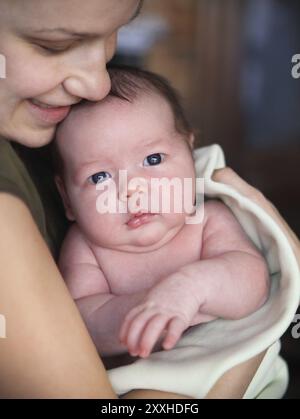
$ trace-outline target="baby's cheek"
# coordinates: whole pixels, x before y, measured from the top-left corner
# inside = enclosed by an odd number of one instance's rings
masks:
[[[84,197],[81,197],[79,204],[78,202],[78,207],[79,217],[86,220],[90,223],[94,223],[101,215],[97,210],[96,199],[92,199]]]
[[[114,236],[113,231],[116,227],[116,223],[112,219],[112,214],[100,214],[97,210],[95,204],[87,202],[87,204],[82,203],[80,213],[77,220],[79,226],[89,240],[95,244],[99,246],[104,246],[108,244],[113,236]]]
[[[89,214],[90,216],[98,214],[97,213],[97,201],[99,194],[96,190],[96,189],[97,188],[92,185],[88,186],[78,191],[74,190],[75,194],[76,205],[78,209],[79,212],[84,215]]]
[[[75,218],[78,223],[87,222],[91,224],[98,214],[96,208],[96,199],[84,193],[79,193],[75,190],[74,190],[70,200],[71,202],[71,207],[74,213]]]

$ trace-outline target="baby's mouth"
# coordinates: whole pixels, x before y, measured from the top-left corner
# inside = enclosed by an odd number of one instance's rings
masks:
[[[148,223],[152,221],[155,216],[157,216],[157,214],[139,212],[139,213],[132,215],[132,216],[128,222],[126,223],[128,227],[132,229],[136,229],[143,225]]]

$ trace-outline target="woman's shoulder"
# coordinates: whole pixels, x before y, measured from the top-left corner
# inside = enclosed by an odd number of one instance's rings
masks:
[[[0,137],[0,192],[4,192],[19,198],[25,203],[30,210],[36,222],[42,231],[45,223],[42,204],[37,191],[29,173],[9,141]]]
[[[21,199],[27,206],[44,239],[48,244],[54,257],[57,258],[61,244],[68,226],[64,213],[62,204],[54,183],[49,156],[50,153],[48,149],[29,149],[25,147],[13,144],[6,140],[0,137],[0,193],[5,192]]]
[[[20,172],[18,169],[18,164],[17,157],[14,152],[10,143],[10,142],[0,137],[0,191],[11,192],[8,188],[21,189],[21,187],[17,188],[18,184],[18,179]]]
[[[20,159],[17,154],[14,150],[10,142],[0,137],[0,191],[10,192],[14,194],[16,193],[22,195],[20,197],[24,200],[30,192],[30,177]],[[12,190],[8,189],[12,187]]]

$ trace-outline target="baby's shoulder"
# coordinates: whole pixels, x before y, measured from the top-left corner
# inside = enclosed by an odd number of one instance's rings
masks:
[[[85,239],[83,234],[80,229],[76,223],[73,223],[70,227],[64,239],[63,245],[67,244],[69,245],[72,243],[74,245],[81,243],[82,244],[86,244],[87,246],[87,243]]]
[[[227,205],[220,200],[216,199],[210,199],[206,201],[205,202],[204,206],[205,210],[205,213],[209,216],[224,215],[228,213],[231,213],[231,211]]]
[[[92,263],[95,259],[95,257],[90,246],[89,245],[83,234],[75,222],[69,229],[65,238],[63,242],[60,254],[60,265],[64,261],[71,261],[69,260],[77,261],[77,263],[83,263],[83,261],[86,263]]]
[[[234,221],[235,219],[234,215],[229,207],[224,203],[220,200],[214,199],[210,199],[205,202],[204,209],[204,225],[205,225],[210,222],[216,221],[222,222],[222,220],[229,220]]]

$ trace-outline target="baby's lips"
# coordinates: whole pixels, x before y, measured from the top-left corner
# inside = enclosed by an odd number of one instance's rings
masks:
[[[129,227],[134,229],[146,224],[151,221],[156,214],[146,213],[142,213],[140,212],[131,217],[127,224]]]
[[[139,211],[135,213],[133,212],[128,211],[129,217],[128,222],[133,219],[137,218],[145,214],[149,214],[149,212],[147,211]]]

